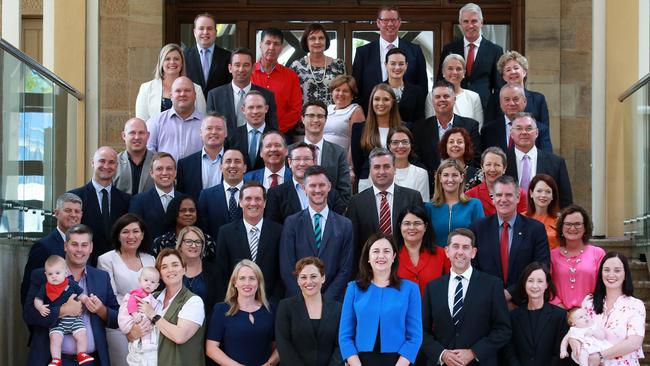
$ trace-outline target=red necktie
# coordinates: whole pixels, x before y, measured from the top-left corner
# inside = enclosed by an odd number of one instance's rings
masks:
[[[509,238],[509,233],[508,231],[509,223],[504,221],[502,225],[502,230],[500,244],[500,252],[502,268],[504,284],[507,282],[508,272],[508,268]]]
[[[386,235],[392,235],[392,229],[390,211],[390,207],[387,198],[387,192],[383,191],[385,192],[380,192],[381,197],[380,206],[380,214],[379,227],[380,231]]]
[[[475,46],[473,43],[469,43],[468,47],[469,47],[466,64],[466,75],[469,76],[472,74],[472,71],[475,58],[474,54],[474,50]]]
[[[272,174],[271,175],[271,183],[270,188],[278,186],[279,182],[278,181],[278,174],[274,173]]]

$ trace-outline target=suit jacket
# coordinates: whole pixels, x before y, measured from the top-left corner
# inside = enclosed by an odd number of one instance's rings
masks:
[[[154,187],[149,190],[134,196],[131,201],[129,212],[139,215],[145,223],[149,231],[150,237],[157,238],[168,231],[166,215],[162,202],[155,187]],[[175,199],[177,199],[184,194],[176,190],[175,189],[174,194]]]
[[[401,98],[398,104],[399,111],[401,118],[404,123],[413,123],[425,118],[425,101],[427,93],[427,87],[423,88],[419,85],[412,84],[404,81],[404,85]]]
[[[527,102],[524,112],[531,113],[537,122],[549,126],[550,120],[548,109],[544,94],[526,89],[524,90]],[[485,121],[489,121],[497,119],[503,116],[503,113],[500,106],[499,93],[495,93],[490,96],[485,115]]]
[[[422,350],[429,360],[429,365],[437,365],[441,354],[444,349],[471,349],[479,360],[481,366],[495,366],[499,365],[497,353],[510,340],[511,332],[511,327],[502,287],[498,279],[474,268],[469,283],[463,302],[459,324],[454,327],[448,303],[448,289],[450,278],[450,273],[428,283],[425,290],[422,307],[423,337]],[[468,365],[480,365],[475,359]]]
[[[177,164],[177,174],[176,183],[177,181],[176,189],[186,194],[191,196],[198,201],[201,190],[210,187],[203,187],[202,164],[202,160],[203,148],[201,150],[179,160]],[[224,144],[224,153],[229,147],[227,139]]]
[[[262,271],[265,282],[265,288],[267,296],[273,304],[277,304],[279,300],[283,297],[283,288],[280,276],[279,261],[279,247],[282,230],[282,226],[266,218],[263,222],[259,238],[257,256],[255,262]],[[237,263],[244,259],[252,260],[246,229],[242,218],[221,227],[217,240],[217,251],[216,258],[218,266],[223,272],[223,278],[229,279],[234,268]],[[227,286],[227,281],[223,284]]]
[[[118,168],[115,176],[113,180],[113,185],[120,190],[129,194],[133,194],[132,189],[132,184],[131,166],[127,151],[125,150],[118,154]],[[147,150],[143,164],[138,187],[138,193],[145,192],[154,186],[154,181],[150,174],[151,166],[154,152],[150,150]]]
[[[310,318],[302,295],[297,295],[283,300],[278,305],[275,321],[275,340],[283,364],[297,366],[317,365],[322,364],[322,360],[329,360],[328,366],[341,366],[343,362],[338,344],[338,333],[341,314],[341,303],[324,298],[319,326],[316,332],[310,324]]]
[[[32,329],[27,365],[46,365],[51,359],[50,350],[49,329],[58,322],[60,306],[50,306],[50,314],[46,317],[41,316],[34,306],[34,300],[39,290],[46,282],[44,268],[38,268],[31,272],[29,291],[23,307],[23,318],[25,322]],[[95,359],[94,364],[104,366],[110,366],[108,348],[105,328],[118,329],[117,317],[119,306],[113,291],[108,273],[87,265],[86,270],[86,293],[96,295],[107,308],[107,321],[105,322],[96,314],[90,313],[91,331],[93,335],[98,358]]]
[[[267,191],[267,202],[265,210],[265,217],[270,219],[282,225],[287,217],[303,210],[301,206],[300,200],[293,184],[293,180],[287,180],[282,184]],[[331,190],[328,195],[328,207],[335,212],[339,214],[343,214],[348,206],[345,203],[335,190]]]
[[[510,316],[512,328],[512,340],[505,348],[505,358],[508,366],[519,366],[523,365],[536,366],[555,366],[571,364],[569,359],[563,360],[559,359],[559,352],[561,341],[569,329],[567,322],[567,311],[549,303],[545,303],[542,309],[537,328],[532,329],[528,314],[530,311],[524,306],[516,308],[510,312]]]
[[[200,228],[214,238],[218,238],[219,229],[224,225],[242,217],[242,211],[240,207],[237,208],[237,213],[235,217],[231,217],[226,202],[226,195],[223,184],[218,185],[207,189],[202,190],[199,196],[197,211],[198,211],[198,221]]]
[[[359,93],[359,104],[363,107],[367,116],[369,96],[374,86],[384,81],[381,69],[379,39],[356,49],[356,54],[353,63],[353,67],[352,74],[357,82]],[[404,51],[409,66],[404,76],[404,80],[412,84],[419,85],[423,90],[428,90],[428,79],[426,71],[426,62],[423,54],[421,48],[417,45],[400,37],[399,42],[399,48]]]
[[[308,208],[287,218],[283,226],[280,250],[280,272],[286,288],[286,296],[294,296],[300,293],[293,271],[296,263],[299,259],[310,256],[320,257],[326,264],[326,281],[322,288],[323,294],[326,298],[342,301],[347,283],[352,279],[353,263],[353,234],[352,223],[349,219],[330,210],[327,219],[323,233],[320,248],[316,248],[312,221]]]
[[[237,127],[237,113],[235,109],[233,88],[231,82],[211,90],[207,95],[207,112],[216,112],[224,116],[227,123],[227,127],[229,131],[234,131]],[[278,128],[277,113],[277,109],[274,95],[272,91],[251,83],[251,90],[259,91],[264,97],[269,108],[264,120],[276,129]]]
[[[326,171],[333,188],[335,189],[345,205],[349,203],[352,193],[352,187],[350,177],[350,170],[347,158],[347,151],[343,150],[339,145],[323,140],[323,145],[321,153],[321,158],[319,163]],[[294,148],[296,144],[292,144],[289,148],[289,152]]]
[[[482,147],[484,149],[488,147],[495,146],[500,147],[504,152],[508,151],[508,148],[506,140],[506,134],[505,117],[501,117],[483,124],[480,135]],[[537,124],[539,134],[535,143],[538,149],[552,153],[553,149],[550,137],[550,133],[548,125],[542,124]]]
[[[44,267],[45,262],[50,255],[58,255],[65,258],[64,241],[59,231],[55,228],[51,233],[37,241],[31,246],[24,270],[21,286],[21,304],[24,304],[30,285],[31,274],[34,269]]]
[[[520,296],[518,286],[521,274],[527,265],[536,261],[550,266],[550,255],[548,242],[544,225],[538,221],[518,214],[512,229],[513,233],[508,258],[508,275],[505,282],[503,278],[500,251],[500,241],[498,213],[474,222],[470,227],[476,237],[477,254],[473,260],[473,266],[477,269],[492,275],[501,279],[503,286],[513,297],[516,303],[520,301]]]
[[[228,66],[231,56],[231,52],[220,47],[215,44],[211,63],[207,81],[205,80],[201,63],[200,55],[196,45],[193,46],[185,51],[186,74],[193,82],[201,86],[205,98],[211,90],[219,86],[231,82],[232,77],[228,70]]]
[[[264,184],[264,172],[265,168],[259,169],[247,172],[244,176],[244,183],[251,181],[255,181]],[[287,165],[285,168],[283,179],[283,183],[286,182],[291,181],[293,176],[291,171]]]
[[[355,263],[359,263],[360,252],[367,239],[373,234],[379,232],[379,216],[373,186],[363,191],[352,197],[348,208],[347,215],[352,221],[354,230],[355,252]],[[395,185],[394,192],[392,212],[392,232],[395,233],[401,229],[397,219],[404,209],[414,205],[415,206],[423,207],[422,197],[420,193],[412,189]]]
[[[533,176],[537,174],[549,174],[555,181],[559,191],[559,200],[561,209],[573,203],[572,198],[572,191],[565,160],[560,156],[550,153],[538,149],[536,172]],[[513,149],[507,151],[507,155],[508,163],[505,174],[512,176],[518,182],[518,173],[516,155]]]
[[[91,181],[84,186],[68,191],[74,193],[82,199],[83,207],[83,213],[81,223],[89,226],[93,231],[93,250],[88,264],[96,265],[98,256],[114,249],[110,239],[110,233],[104,228],[100,206],[95,189]],[[110,193],[110,227],[119,217],[128,212],[131,196],[113,186]]]
[[[485,109],[487,105],[489,96],[499,90],[505,83],[502,77],[498,72],[497,67],[497,63],[503,52],[502,48],[483,37],[476,55],[471,75],[466,75],[461,84],[462,88],[471,90],[479,94],[483,108]],[[442,68],[442,62],[446,56],[452,53],[458,54],[464,57],[464,41],[462,38],[444,46],[441,54],[437,77],[438,80],[443,79]]]
[[[259,145],[256,153],[255,162],[251,167],[248,151],[249,151],[249,146],[247,125],[237,127],[233,132],[232,137],[229,137],[231,146],[233,148],[241,151],[244,156],[244,160],[247,166],[247,171],[250,171],[264,168],[264,162],[260,156],[262,135],[267,132],[276,129],[268,123],[266,123],[262,134],[258,135],[258,143]]]

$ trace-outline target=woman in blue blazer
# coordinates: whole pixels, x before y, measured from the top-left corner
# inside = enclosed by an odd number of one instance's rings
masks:
[[[373,234],[366,242],[362,250],[359,266],[359,270],[356,281],[350,282],[345,295],[342,311],[339,332],[339,343],[343,359],[351,366],[367,365],[378,366],[407,366],[415,361],[422,339],[421,304],[419,289],[416,284],[407,280],[401,280],[397,275],[398,261],[396,244],[392,238],[381,234]]]

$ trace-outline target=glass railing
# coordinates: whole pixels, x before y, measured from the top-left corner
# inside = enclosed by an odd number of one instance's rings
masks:
[[[5,314],[0,331],[0,365],[24,365],[26,360],[27,330],[22,320],[20,301],[20,285],[28,252],[33,241],[42,237],[54,229],[53,211],[56,197],[66,191],[66,176],[74,171],[75,157],[69,153],[76,144],[74,137],[77,127],[77,110],[79,101],[84,96],[44,67],[5,41],[0,38],[0,102],[1,106],[0,123],[1,134],[0,151],[0,259],[2,271],[8,277],[0,284],[0,292],[3,296],[0,302],[0,313]]]
[[[650,74],[648,74],[623,93],[618,99],[622,104],[621,122],[624,151],[624,158],[622,162],[624,164],[625,184],[617,190],[623,195],[625,215],[624,226],[625,234],[635,240],[636,244],[648,247],[650,243],[650,114]]]

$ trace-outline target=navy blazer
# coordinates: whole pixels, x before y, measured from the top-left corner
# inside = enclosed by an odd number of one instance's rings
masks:
[[[234,131],[237,127],[237,114],[235,109],[233,88],[231,83],[227,83],[212,90],[208,93],[206,98],[207,102],[207,113],[216,112],[224,116],[229,131]],[[277,115],[277,109],[274,95],[272,91],[251,83],[251,90],[259,91],[264,97],[269,108],[265,116],[265,121],[271,125],[276,129],[278,128]]]
[[[31,329],[30,347],[27,361],[27,365],[46,365],[51,359],[50,351],[49,330],[59,319],[60,306],[49,306],[50,314],[46,317],[41,316],[34,306],[34,300],[39,290],[46,282],[44,268],[38,268],[31,272],[29,291],[23,307],[23,318],[25,322]],[[117,318],[119,306],[113,291],[108,273],[86,265],[86,293],[96,295],[107,308],[107,321],[105,322],[96,314],[90,313],[91,328],[98,357],[93,364],[104,366],[111,366],[106,338],[106,328],[117,329],[118,325]]]
[[[505,117],[503,117],[484,123],[481,129],[481,145],[483,149],[493,146],[500,147],[504,152],[508,151],[508,148],[506,140],[506,134]],[[550,138],[550,134],[548,125],[542,124],[537,124],[537,126],[539,133],[535,143],[538,149],[552,153],[553,149]]]
[[[261,168],[256,170],[250,171],[244,174],[243,180],[245,184],[250,181],[255,181],[261,183],[259,184],[264,184],[263,179],[264,181],[264,172],[265,168]],[[292,180],[292,172],[287,165],[285,168],[283,179],[283,182],[288,182]]]
[[[422,350],[429,360],[429,365],[437,364],[443,349],[471,349],[475,354],[481,366],[495,366],[499,365],[497,354],[500,349],[507,344],[511,336],[511,326],[501,282],[496,278],[474,268],[472,272],[463,302],[459,323],[455,327],[453,323],[448,303],[448,289],[450,278],[450,273],[429,282],[426,286],[422,304],[423,336]],[[468,365],[479,365],[478,361],[474,360]]]
[[[209,91],[221,85],[231,83],[232,77],[228,69],[228,65],[230,62],[231,52],[224,49],[215,44],[207,81],[205,80],[199,52],[195,44],[190,48],[185,50],[184,55],[185,53],[186,74],[194,83],[200,85],[206,100]]]
[[[114,249],[110,239],[110,232],[107,232],[102,221],[102,216],[100,206],[95,189],[91,181],[84,186],[68,191],[75,194],[81,198],[83,205],[83,213],[81,223],[90,227],[93,231],[93,250],[89,262],[92,266],[96,265],[98,257],[103,254]],[[129,207],[130,195],[112,186],[110,194],[110,228],[116,220],[124,214],[128,212]]]
[[[479,270],[485,272],[501,279],[503,286],[512,296],[516,303],[520,302],[520,297],[518,285],[522,272],[527,265],[536,261],[544,264],[550,267],[550,255],[547,237],[544,225],[538,221],[518,214],[512,229],[513,233],[508,258],[508,272],[507,281],[503,280],[500,250],[500,242],[498,213],[474,222],[470,227],[476,237],[477,254],[472,262],[474,267]]]
[[[369,99],[371,92],[375,85],[383,82],[384,80],[381,70],[379,39],[363,46],[357,47],[352,69],[352,74],[357,82],[358,92],[358,100],[367,115]],[[399,48],[404,51],[408,64],[408,68],[403,78],[407,82],[420,86],[424,90],[428,90],[428,78],[426,70],[426,62],[421,47],[403,38],[399,38]]]
[[[202,159],[203,149],[179,160],[177,164],[177,174],[176,183],[177,181],[176,189],[185,193],[191,196],[196,200],[197,200],[202,189],[204,189],[203,185],[202,166]]]
[[[167,226],[166,214],[155,186],[147,191],[136,195],[132,198],[129,212],[139,215],[145,223],[149,232],[150,238],[157,238],[170,230]],[[176,190],[175,189],[174,194],[175,199],[177,199],[184,194]]]
[[[279,247],[282,230],[282,226],[270,220],[265,219],[262,224],[262,228],[259,237],[257,256],[255,262],[260,268],[264,276],[266,294],[270,301],[276,305],[283,296],[284,292],[280,276],[279,259]],[[252,260],[248,239],[248,235],[243,220],[238,220],[222,226],[219,232],[216,244],[217,249],[216,256],[217,265],[223,272],[223,279],[229,279],[232,272],[237,263],[244,259]]]
[[[483,37],[476,55],[471,75],[466,75],[461,84],[462,88],[471,90],[479,94],[483,108],[485,111],[490,95],[498,91],[505,83],[502,77],[498,72],[497,67],[498,60],[503,54],[503,50],[500,46],[493,43]],[[442,64],[446,56],[452,53],[457,54],[464,58],[464,41],[462,38],[444,46],[440,58],[440,62],[437,76],[437,80],[443,79]]]
[[[44,267],[45,262],[50,255],[58,255],[65,258],[64,241],[57,228],[55,228],[52,232],[34,243],[30,248],[26,264],[24,270],[21,286],[21,304],[24,304],[30,285],[31,274],[34,269]]]
[[[560,207],[563,208],[573,203],[572,196],[572,190],[565,161],[563,157],[538,149],[537,164],[535,174],[549,174],[555,181],[559,191],[559,199]],[[507,151],[507,156],[508,164],[506,168],[505,174],[512,176],[518,182],[518,172],[515,151],[512,149]]]
[[[302,211],[300,200],[293,184],[293,180],[288,180],[276,187],[269,189],[267,193],[267,201],[265,211],[265,217],[270,219],[275,222],[283,224],[288,216]],[[335,190],[331,190],[328,195],[328,207],[335,212],[339,214],[343,214],[348,206],[346,204]]]
[[[548,109],[544,94],[526,89],[524,90],[527,102],[524,112],[531,113],[537,122],[538,123],[542,123],[549,126],[550,120]],[[490,96],[484,118],[485,121],[489,121],[497,119],[503,116],[503,113],[500,106],[499,93],[495,93]]]
[[[214,238],[218,238],[219,229],[226,224],[241,218],[242,214],[241,206],[237,208],[237,213],[235,217],[231,217],[226,202],[226,196],[223,183],[207,189],[202,190],[199,196],[197,211],[198,211],[198,221],[200,228]]]
[[[265,133],[276,129],[268,123],[266,123],[262,134],[258,135],[258,143],[259,145],[256,153],[255,162],[251,167],[248,151],[249,151],[249,146],[247,125],[237,127],[229,137],[231,148],[241,151],[244,156],[244,161],[247,166],[247,171],[250,171],[264,168],[264,162],[260,155],[261,149],[262,135]]]
[[[401,119],[405,123],[413,123],[425,118],[425,101],[427,93],[427,87],[423,88],[419,85],[412,84],[404,81],[404,85],[401,98],[398,104],[398,107]]]
[[[323,294],[326,298],[335,300],[342,301],[347,283],[352,279],[353,263],[353,234],[352,223],[349,219],[330,210],[327,219],[323,233],[320,248],[316,248],[312,221],[308,208],[287,218],[283,226],[280,253],[280,267],[282,279],[285,285],[287,296],[294,296],[300,293],[296,279],[293,273],[297,261],[305,257],[314,256],[318,257],[326,263],[326,281],[322,288]]]

